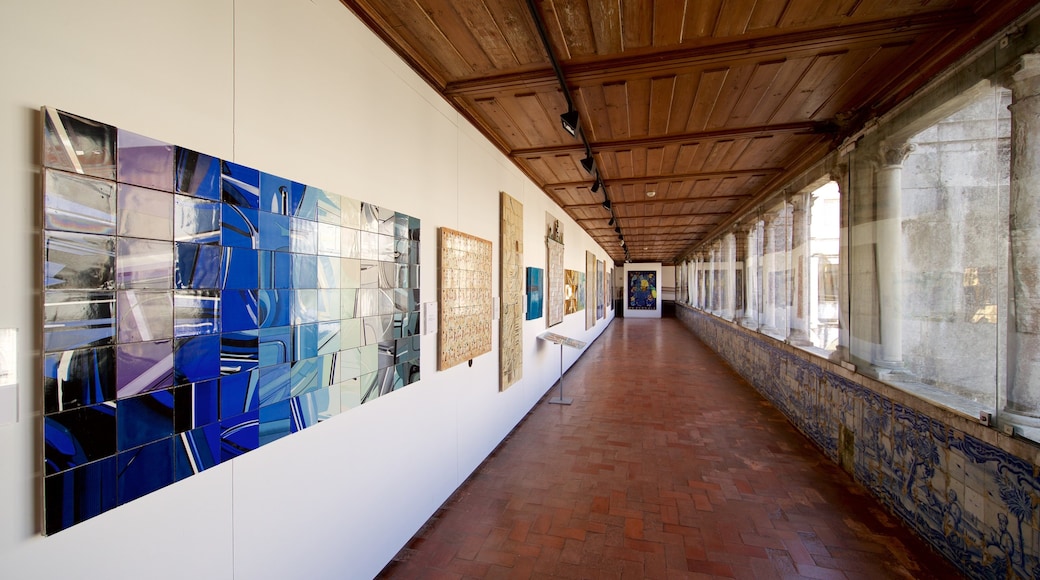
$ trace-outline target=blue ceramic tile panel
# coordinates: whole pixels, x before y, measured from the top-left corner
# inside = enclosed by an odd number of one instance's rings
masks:
[[[260,210],[285,216],[291,215],[292,205],[292,182],[287,179],[261,172],[260,177]]]
[[[214,290],[178,290],[173,293],[174,337],[184,337],[219,333],[222,329],[221,306],[221,292]]]
[[[222,210],[223,206],[220,202],[203,199],[198,199],[182,195],[176,195],[174,201],[174,239],[180,242],[191,242],[199,244],[220,244],[222,231],[221,226]]]
[[[291,395],[296,396],[321,388],[322,384],[322,367],[323,357],[313,357],[292,363],[290,375],[291,385]]]
[[[178,481],[219,464],[221,459],[221,430],[219,422],[182,433],[174,439],[175,473],[175,480]]]
[[[339,352],[336,358],[336,375],[338,381],[345,381],[357,378],[361,375],[360,348],[349,348]]]
[[[117,465],[116,458],[112,456],[65,472],[45,477],[45,534],[51,535],[116,507],[117,503],[117,488],[116,481]]]
[[[221,207],[221,244],[226,247],[230,246],[244,248],[259,248],[260,243],[258,225],[258,210],[226,203]]]
[[[171,242],[120,237],[117,244],[116,277],[116,287],[120,289],[138,288],[168,289],[172,287],[173,277],[173,246]]]
[[[388,235],[380,234],[378,238],[378,260],[385,262],[392,262],[396,261],[396,256],[395,237]]]
[[[381,271],[378,261],[366,260],[360,260],[360,285],[357,287],[364,289],[377,289],[381,286],[379,278]]]
[[[341,197],[337,194],[326,191],[317,196],[316,220],[323,223],[330,224],[338,226],[341,222]]]
[[[243,414],[223,420],[220,424],[221,432],[221,461],[227,461],[253,450],[259,448],[259,413],[257,409]]]
[[[258,385],[259,373],[258,369],[221,377],[219,386],[220,408],[220,417],[222,421],[257,409],[259,405],[259,398]]]
[[[220,310],[221,328],[225,332],[257,329],[259,321],[258,306],[258,290],[226,290],[221,292],[221,306]]]
[[[289,400],[291,393],[290,373],[291,369],[289,362],[266,367],[262,367],[259,371],[259,406],[262,408],[280,401]]]
[[[288,327],[292,321],[293,290],[261,289],[258,293],[258,305],[259,327],[263,329],[277,327]]]
[[[47,107],[44,109],[43,164],[47,167],[113,180],[116,176],[116,131],[114,127]]]
[[[340,225],[345,228],[349,228],[353,230],[357,230],[361,228],[361,202],[345,196],[340,199],[341,217]]]
[[[44,172],[44,190],[45,226],[48,230],[56,230],[104,235],[115,234],[116,210],[116,190],[114,182],[47,169]]]
[[[219,422],[219,383],[218,379],[212,379],[179,386],[174,388],[175,407],[174,412],[174,433],[182,433],[197,428],[215,424]]]
[[[328,388],[324,388],[293,398],[290,402],[292,409],[292,432],[297,432],[334,416],[340,412],[339,395],[335,390]]]
[[[359,378],[360,386],[360,403],[363,404],[375,399],[379,397],[380,391],[378,387],[378,380],[377,373],[373,371],[373,372],[364,374]]]
[[[117,130],[117,182],[146,187],[172,193],[174,187],[174,147],[169,144],[122,129]]]
[[[119,400],[116,411],[117,433],[117,443],[119,451],[125,451],[149,443],[170,437],[174,432],[174,396],[172,388],[158,391]]]
[[[398,265],[390,261],[380,261],[378,264],[378,288],[385,290],[391,290],[397,287],[396,283],[398,276]]]
[[[420,365],[418,359],[416,360],[400,364],[396,366],[396,373],[401,380],[402,384],[401,386],[406,386],[419,381],[420,377]]]
[[[283,327],[259,329],[259,365],[262,367],[291,362],[293,327],[283,325]]]
[[[345,350],[359,347],[363,344],[361,334],[362,324],[362,319],[356,318],[344,319],[340,321],[341,327],[340,334],[341,350]]]
[[[313,221],[317,221],[317,209],[319,198],[325,195],[322,189],[295,183],[294,183],[291,190],[292,198],[292,210],[291,215],[294,217]]]
[[[322,289],[335,289],[341,287],[341,258],[329,256],[317,256],[316,264],[317,276],[317,288]]]
[[[47,291],[44,296],[44,324],[43,331],[45,351],[52,352],[92,346],[101,346],[112,344],[115,336],[115,293],[110,291],[102,292],[76,291]]]
[[[284,400],[259,409],[259,429],[258,434],[260,447],[267,444],[289,435],[292,431],[291,429],[290,418],[291,409],[289,400]]]
[[[411,292],[406,288],[398,288],[392,291],[393,295],[395,321],[398,320],[397,315],[406,313],[412,310],[411,306]]]
[[[379,208],[372,204],[362,202],[360,208],[361,212],[360,219],[361,220],[360,229],[365,232],[378,233],[379,231]]]
[[[254,369],[259,366],[259,332],[256,330],[225,333],[221,335],[220,350],[220,367],[222,375],[230,375],[237,374]]]
[[[341,228],[340,256],[344,258],[360,259],[361,255],[360,242],[360,234],[362,233],[355,229]]]
[[[220,352],[221,338],[219,334],[181,337],[175,340],[174,363],[174,383],[180,385],[213,379],[220,376]]]
[[[384,315],[382,316],[370,316],[362,319],[364,337],[366,345],[373,345],[376,343],[394,338],[393,315]]]
[[[167,340],[122,344],[116,345],[116,386],[117,398],[121,399],[131,396],[173,386],[174,367],[173,340]]]
[[[258,170],[227,161],[223,161],[221,166],[222,180],[222,202],[243,208],[250,208],[256,211],[260,206],[260,174]]]
[[[47,353],[44,357],[44,413],[49,414],[95,404],[115,399],[115,356],[113,346],[98,348],[75,349],[52,353]]]
[[[317,254],[317,223],[306,219],[296,217],[291,219],[291,228],[290,232],[291,240],[291,251],[296,254],[308,254],[312,255]]]
[[[259,261],[260,288],[287,289],[292,288],[292,254],[287,252],[281,252],[261,251],[259,255]]]
[[[296,289],[293,293],[293,303],[292,316],[294,325],[299,325],[317,322],[317,296],[318,290],[314,289]]]
[[[407,240],[409,236],[409,227],[410,221],[408,215],[399,212],[395,212],[393,220],[394,218],[393,236],[397,239],[403,239]]]
[[[359,232],[360,248],[360,256],[362,260],[375,261],[379,259],[379,248],[380,238],[378,233],[364,231]]]
[[[359,317],[378,316],[379,312],[379,289],[374,289],[364,288],[357,291],[357,306],[356,315]]]
[[[399,264],[406,264],[410,263],[411,255],[410,256],[411,247],[411,243],[408,239],[395,238],[394,245],[394,250],[395,262]]]
[[[222,256],[220,280],[222,289],[255,289],[259,287],[259,254],[257,250],[238,247],[224,247]]]
[[[264,250],[288,252],[290,249],[290,227],[291,219],[289,216],[260,211],[258,214],[259,244],[259,248]]]
[[[48,289],[113,289],[115,285],[115,237],[53,231],[46,231],[44,239],[44,286]]]
[[[117,454],[117,479],[118,501],[120,505],[124,504],[173,483],[174,464],[173,455],[173,446],[174,438],[170,437],[159,441]]]
[[[108,402],[47,415],[44,419],[45,466],[46,474],[57,473],[112,455],[116,452],[116,403]]]
[[[391,339],[389,340],[385,340],[378,343],[378,369],[384,369],[395,365],[396,357],[396,339]]]
[[[346,319],[355,318],[357,315],[357,297],[359,290],[351,288],[342,288],[340,294],[341,298],[340,311],[341,319]]]
[[[395,364],[418,360],[420,352],[420,344],[419,337],[410,337],[406,338],[396,339],[395,352]]]
[[[173,337],[173,295],[171,291],[128,290],[116,292],[117,316],[117,339],[120,343],[156,340]]]
[[[409,239],[415,242],[420,241],[421,225],[419,218],[409,216]],[[416,260],[418,260],[418,254],[416,254]]]
[[[118,188],[118,235],[123,236],[163,240],[172,240],[174,231],[174,196],[167,192],[119,183]]]
[[[292,341],[292,362],[294,362],[318,356],[318,323],[312,323],[310,324],[300,324],[293,326]]]
[[[218,202],[221,198],[221,163],[219,159],[177,146],[175,156],[175,192]]]
[[[341,323],[338,321],[318,322],[318,349],[317,351],[318,355],[328,355],[337,353],[341,349],[340,333]]]
[[[337,225],[322,223],[317,223],[317,253],[321,255],[339,257],[341,254],[341,228]]]
[[[176,242],[174,247],[175,255],[174,287],[182,289],[214,289],[219,288],[219,282],[222,254],[221,247],[216,245],[189,243],[191,242]]]
[[[318,286],[318,257],[314,255],[296,254],[292,254],[292,287],[298,289],[316,289]]]
[[[337,321],[341,319],[340,309],[341,301],[340,290],[338,288],[329,290],[318,290],[317,319],[319,322],[328,321]]]

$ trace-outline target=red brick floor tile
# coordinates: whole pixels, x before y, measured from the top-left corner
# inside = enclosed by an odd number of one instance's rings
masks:
[[[796,578],[955,578],[959,575],[792,427],[784,417],[675,320],[616,320],[567,373],[568,394],[576,399],[570,407],[538,404],[381,573],[379,577],[457,580],[475,578],[601,579]]]

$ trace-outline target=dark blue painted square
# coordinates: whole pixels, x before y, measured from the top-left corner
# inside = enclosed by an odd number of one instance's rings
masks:
[[[221,245],[226,246],[245,248],[258,248],[260,243],[258,225],[258,214],[257,210],[224,203],[221,213]]]
[[[121,505],[155,491],[173,482],[174,463],[173,456],[173,436],[162,440],[117,454],[117,479],[118,501]]]
[[[221,461],[227,461],[259,447],[259,413],[256,409],[224,420],[220,423],[221,429]]]
[[[314,289],[318,288],[318,258],[316,255],[296,254],[292,254],[292,287],[298,289]]]
[[[113,456],[58,474],[47,476],[45,480],[45,534],[50,535],[116,507],[117,503],[117,486],[116,481],[117,459]]]
[[[259,240],[259,248],[264,250],[289,252],[290,248],[290,218],[287,216],[260,211],[258,216]]]
[[[257,289],[259,284],[259,255],[257,250],[238,247],[223,247],[220,275],[221,289]]]
[[[258,295],[257,290],[226,290],[221,292],[221,330],[227,331],[254,330],[258,328]]]
[[[116,450],[116,403],[110,402],[47,415],[44,420],[45,460],[46,473],[51,474],[67,470],[89,462],[115,454]]]
[[[178,481],[219,464],[221,459],[221,429],[219,423],[214,423],[182,433],[174,439],[175,475],[175,480]]]
[[[220,379],[219,391],[220,401],[220,416],[222,420],[231,417],[250,411],[256,410],[259,404],[258,381],[259,373],[257,369],[225,376]]]
[[[95,404],[115,399],[115,355],[113,347],[78,349],[46,354],[44,358],[44,383],[45,413],[49,414]]]
[[[265,407],[261,407],[259,411],[259,445],[265,445],[283,437],[288,436],[291,432],[290,414],[291,410],[289,400],[283,400]]]
[[[258,170],[227,161],[223,161],[221,165],[222,181],[222,200],[226,203],[245,208],[259,209],[260,205],[260,174]]]
[[[292,328],[288,326],[283,327],[259,329],[259,366],[265,367],[277,364],[291,362],[292,336]]]
[[[180,242],[188,242],[200,244],[219,244],[221,240],[221,224],[222,204],[217,201],[193,198],[183,195],[176,195],[174,202],[174,240]]]
[[[219,422],[219,382],[216,378],[174,388],[174,433],[180,433]]]
[[[291,385],[290,374],[291,368],[289,362],[261,368],[259,374],[259,404],[261,408],[279,401],[287,400],[291,393]]]
[[[221,261],[221,250],[219,246],[181,242],[176,242],[175,247],[175,264],[174,287],[181,289],[214,289],[219,287],[219,280]]]
[[[119,451],[124,451],[171,436],[174,432],[174,395],[172,389],[166,389],[120,400],[117,406],[117,438]]]
[[[184,148],[177,146],[175,161],[175,192],[216,201],[220,199],[221,163],[219,159]]]
[[[260,177],[260,204],[259,209],[263,211],[288,216],[292,208],[292,193],[293,183],[288,179],[261,172]]]
[[[292,254],[285,252],[261,251],[259,255],[259,271],[260,277],[259,288],[287,289],[292,287]]]
[[[260,328],[266,328],[286,326],[290,325],[292,320],[293,290],[262,289],[258,291],[258,312]]]
[[[220,376],[220,356],[221,336],[217,334],[189,337],[175,339],[174,366],[175,384],[182,385],[216,378]]]
[[[220,345],[220,369],[222,375],[229,375],[256,368],[259,364],[259,343],[258,338],[259,334],[257,330],[222,333]]]
[[[218,333],[221,329],[221,292],[214,290],[197,291],[193,290],[179,290],[174,292],[174,337],[182,337]]]

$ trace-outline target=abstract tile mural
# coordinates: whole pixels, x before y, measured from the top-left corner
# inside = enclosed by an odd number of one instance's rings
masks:
[[[491,328],[493,309],[492,284],[492,242],[447,228],[440,227],[440,271],[439,346],[438,369],[444,370],[492,350]]]
[[[501,196],[501,292],[500,335],[500,390],[505,390],[521,378],[523,369],[523,357],[522,330],[524,317],[523,313],[525,297],[524,292],[525,272],[523,264],[523,204],[502,191]]]
[[[596,325],[596,301],[597,288],[596,279],[596,267],[597,261],[595,256],[592,252],[586,251],[586,265],[587,285],[585,289],[585,301],[588,306],[586,310],[585,323],[586,330],[592,328]]]
[[[628,309],[633,310],[657,310],[657,280],[655,271],[628,271],[627,291]]]
[[[43,355],[45,534],[53,533],[300,430],[419,379],[419,219],[49,108],[44,108]]]
[[[566,299],[564,257],[564,245],[550,238],[546,239],[548,258],[548,270],[546,284],[546,302],[548,306],[547,315],[547,328],[562,322],[565,314],[565,303]]]
[[[848,377],[814,363],[806,354],[682,305],[676,308],[679,318],[785,415],[832,459],[853,472],[856,479],[971,578],[1036,578],[1040,573],[1040,479],[1037,466],[1030,461],[983,440],[942,420],[943,413],[932,415],[888,397],[867,386],[869,379]],[[839,443],[851,441],[850,451],[844,451]]]
[[[526,320],[534,320],[543,317],[543,306],[544,286],[543,288],[544,269],[532,267],[527,267],[526,287],[527,291],[527,307]]]
[[[584,309],[585,303],[585,295],[584,272],[574,270],[566,269],[565,272],[564,292],[565,296],[565,314],[574,314]]]

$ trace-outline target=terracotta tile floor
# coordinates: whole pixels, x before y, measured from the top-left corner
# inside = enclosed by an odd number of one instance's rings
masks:
[[[570,407],[540,403],[381,573],[382,578],[856,578],[956,578],[960,575],[825,457],[780,414],[675,319],[617,319],[565,376],[565,392],[576,400]]]

